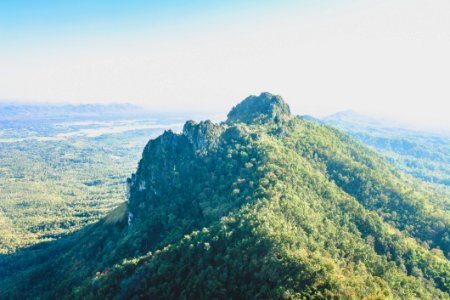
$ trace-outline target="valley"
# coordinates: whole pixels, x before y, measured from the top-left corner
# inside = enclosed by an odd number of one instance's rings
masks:
[[[98,220],[125,200],[125,180],[136,166],[141,150],[150,137],[155,137],[168,128],[180,130],[182,124],[177,122],[176,118],[161,120],[134,114],[126,110],[107,114],[99,107],[91,107],[87,116],[75,114],[66,108],[56,112],[48,107],[44,115],[27,107],[21,110],[16,107],[14,120],[7,113],[0,114],[3,118],[0,123],[0,253],[11,253],[20,248],[42,242],[53,240]],[[24,110],[30,113],[23,116],[19,113]]]

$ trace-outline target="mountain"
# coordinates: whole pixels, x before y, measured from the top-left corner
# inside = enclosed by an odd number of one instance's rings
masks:
[[[338,130],[291,115],[288,105],[278,96],[263,92],[260,96],[250,96],[231,110],[226,121],[221,123],[187,121],[180,134],[168,131],[146,144],[136,172],[127,181],[129,201],[120,206],[99,222],[54,242],[38,245],[14,254],[0,257],[0,297],[6,299],[36,298],[45,299],[63,298],[74,299],[303,299],[448,299],[450,291],[450,217],[448,211],[434,204],[436,195],[418,187],[416,182],[398,170],[373,151]]]
[[[435,183],[450,187],[450,134],[447,132],[427,131],[420,131],[411,129],[407,129],[404,125],[390,121],[378,119],[350,111],[345,111],[327,117],[321,120],[322,123],[334,126],[344,131],[357,140],[373,148],[383,155],[388,161],[401,170],[415,177],[428,182]]]
[[[71,118],[76,119],[90,118],[88,119],[96,118],[98,119],[125,116],[142,116],[150,114],[140,107],[130,104],[109,104],[105,105],[99,104],[83,104],[79,105],[63,104],[33,104],[11,103],[0,103],[0,121],[23,120],[37,120],[60,119],[67,120]]]

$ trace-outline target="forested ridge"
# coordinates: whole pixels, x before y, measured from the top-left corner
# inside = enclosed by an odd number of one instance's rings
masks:
[[[440,189],[448,192],[450,185],[450,137],[448,132],[427,130],[421,131],[414,129],[408,129],[406,125],[397,124],[386,121],[382,121],[350,111],[346,111],[330,116],[320,120],[315,119],[314,121],[328,124],[338,128],[346,132],[353,138],[375,149],[387,159],[393,165],[403,171],[417,178],[434,184],[441,185]],[[304,117],[312,119],[311,117],[306,116]]]
[[[226,121],[220,124],[188,121],[179,135],[169,131],[147,143],[136,172],[128,178],[129,201],[121,205],[100,221],[56,241],[42,244],[0,258],[0,297],[4,299],[39,298],[118,299],[131,298],[164,299],[251,299],[447,299],[450,295],[450,217],[447,209],[449,200],[440,194],[425,191],[415,180],[399,171],[374,152],[338,130],[291,115],[289,107],[279,96],[264,93],[259,96],[250,96],[231,110]]]

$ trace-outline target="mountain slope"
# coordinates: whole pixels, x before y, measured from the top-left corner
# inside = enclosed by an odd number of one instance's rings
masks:
[[[443,185],[443,187],[450,186],[450,137],[448,132],[442,131],[443,132],[434,131],[422,132],[417,130],[405,129],[405,125],[397,124],[391,122],[378,120],[353,112],[349,111],[339,113],[325,118],[319,122],[334,126],[344,131],[356,139],[374,148],[396,167],[407,173],[422,180]]]
[[[129,202],[115,210],[104,220],[56,243],[2,258],[0,285],[5,298],[148,298],[163,299],[256,298],[359,299],[414,298],[427,299],[448,297],[450,289],[449,234],[450,225],[448,212],[434,206],[426,194],[415,190],[409,179],[374,153],[340,132],[290,115],[289,106],[278,96],[264,94],[249,97],[231,111],[226,122],[221,124],[186,122],[182,135],[167,132],[146,145],[137,172],[128,179],[130,195]]]

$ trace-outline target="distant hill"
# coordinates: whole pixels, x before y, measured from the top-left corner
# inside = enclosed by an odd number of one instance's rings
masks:
[[[0,120],[11,120],[34,119],[62,119],[66,120],[72,118],[108,118],[127,115],[142,115],[149,112],[141,108],[141,107],[130,104],[110,104],[106,105],[96,104],[82,104],[78,105],[60,104],[8,104],[0,102]]]
[[[128,178],[128,202],[120,206],[101,221],[57,241],[0,257],[0,297],[7,299],[35,298],[46,299],[448,299],[450,295],[450,217],[448,211],[434,204],[436,195],[428,191],[417,182],[394,167],[372,150],[336,129],[291,115],[288,106],[280,96],[264,93],[258,96],[250,96],[231,110],[226,121],[222,123],[187,121],[181,134],[168,131],[146,144],[136,172]]]
[[[391,121],[377,119],[350,111],[346,111],[332,115],[321,120],[322,123],[328,124],[343,130],[349,134],[354,138],[375,149],[381,153],[389,161],[397,167],[406,172],[416,177],[429,182],[450,186],[450,133],[443,132],[421,131],[406,128],[402,124]]]

